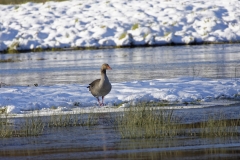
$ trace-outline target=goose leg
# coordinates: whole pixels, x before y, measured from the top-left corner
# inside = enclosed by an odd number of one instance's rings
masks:
[[[104,96],[102,96],[102,106],[104,106]]]
[[[99,97],[96,97],[98,101],[100,107],[101,106],[103,105],[101,103]]]

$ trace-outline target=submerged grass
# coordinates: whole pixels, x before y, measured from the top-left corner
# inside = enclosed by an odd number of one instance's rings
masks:
[[[44,124],[41,117],[32,116],[27,116],[25,117],[20,120],[20,123],[16,124],[14,123],[14,119],[8,117],[8,114],[3,114],[5,115],[0,118],[0,138],[17,137],[37,136],[38,136],[41,134],[42,134],[44,128]]]
[[[87,114],[80,113],[78,114],[55,114],[51,115],[48,117],[42,117],[38,115],[34,115],[26,116],[22,118],[19,118],[18,122],[16,124],[16,119],[10,118],[9,119],[8,114],[2,114],[0,118],[0,138],[18,137],[37,136],[42,135],[43,131],[49,128],[58,127],[66,127],[87,126],[93,126],[98,124],[99,117],[97,114],[93,113]]]
[[[190,124],[186,124],[182,121],[183,117],[179,117],[174,114],[174,110],[159,109],[157,110],[153,108],[146,107],[146,105],[139,105],[134,107],[131,107],[123,113],[117,116],[116,125],[117,123],[117,129],[120,133],[122,138],[128,138],[132,139],[137,138],[171,138],[179,136],[196,136],[218,138],[229,136],[240,136],[238,129],[240,124],[240,119],[226,119],[225,115],[217,113],[215,116],[211,115],[207,116],[205,121]]]
[[[217,137],[234,136],[239,135],[238,129],[240,124],[240,119],[232,119],[228,120],[224,114],[225,113],[216,113],[218,114],[211,115],[206,118],[206,121],[200,123],[200,135],[203,137]]]
[[[96,113],[92,113],[88,114],[78,113],[80,114],[54,114],[50,116],[46,123],[48,127],[66,127],[83,126],[91,126],[96,125],[98,124],[98,120],[99,118],[97,114]]]
[[[7,137],[12,137],[13,134],[12,129],[12,125],[9,121],[8,116],[7,118],[7,114],[5,114],[5,118],[0,118],[0,138]]]
[[[227,119],[226,115],[223,113],[210,114],[205,117],[203,121],[192,123],[185,123],[183,119],[187,117],[180,117],[175,114],[173,109],[158,109],[165,105],[170,105],[166,102],[161,102],[157,103],[144,103],[126,108],[124,112],[114,114],[112,117],[110,113],[104,115],[97,113],[83,113],[61,114],[53,114],[46,117],[42,117],[38,115],[32,115],[17,119],[9,118],[3,107],[0,119],[0,138],[13,137],[40,136],[47,129],[59,127],[65,127],[94,126],[100,124],[101,121],[115,128],[120,134],[122,139],[149,138],[175,138],[181,136],[211,138],[216,138],[240,136],[239,129],[240,123],[240,119]]]
[[[20,123],[20,129],[15,131],[16,132],[18,136],[40,136],[38,135],[42,134],[44,128],[44,124],[42,118],[39,116],[35,117],[37,116],[29,115],[31,116],[27,116],[22,119],[22,123]]]
[[[22,60],[9,58],[7,59],[0,59],[0,63],[7,63],[20,62]]]
[[[156,110],[153,108],[146,107],[146,105],[137,105],[139,106],[131,107],[123,113],[117,117],[117,128],[121,134],[122,139],[123,138],[156,138],[168,136],[172,137],[177,135],[177,133],[174,129],[176,125],[175,124],[179,121],[178,117],[173,115],[173,110]]]

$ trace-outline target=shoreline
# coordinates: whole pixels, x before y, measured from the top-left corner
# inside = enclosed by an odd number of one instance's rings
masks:
[[[20,53],[37,52],[46,52],[63,51],[74,51],[81,50],[79,51],[88,50],[101,50],[110,49],[127,48],[135,48],[156,47],[173,46],[187,46],[204,45],[221,45],[227,44],[225,45],[236,44],[240,44],[240,41],[235,41],[237,42],[204,42],[185,44],[180,44],[174,43],[154,45],[138,45],[120,46],[107,46],[93,47],[95,46],[87,47],[82,47],[58,48],[48,48],[42,49],[44,48],[35,49],[17,50],[9,50],[9,49],[2,51],[0,51],[0,54],[16,54]]]

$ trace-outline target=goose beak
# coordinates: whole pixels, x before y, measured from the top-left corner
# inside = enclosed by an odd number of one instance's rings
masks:
[[[108,70],[112,70],[112,69],[109,65],[107,68]]]

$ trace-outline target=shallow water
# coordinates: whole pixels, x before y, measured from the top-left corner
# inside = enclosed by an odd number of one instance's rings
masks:
[[[89,127],[65,127],[45,130],[43,134],[37,137],[17,137],[0,139],[0,159],[194,159],[240,159],[240,142],[239,137],[227,137],[203,138],[196,136],[177,136],[172,138],[160,139],[162,138],[146,139],[142,138],[132,139],[121,139],[120,133],[111,125],[105,121],[110,116],[107,114],[102,114],[98,125]],[[204,115],[223,112],[226,116],[226,118],[239,118],[239,105],[234,106],[224,106],[196,109],[180,109],[173,112],[178,116],[185,116],[185,122],[192,122],[195,117],[195,121],[201,121]]]
[[[109,78],[112,82],[118,82],[138,80],[149,79],[157,79],[189,76],[192,77],[225,78],[235,78],[240,76],[240,68],[239,64],[240,60],[240,56],[239,52],[240,44],[222,44],[220,45],[206,45],[184,46],[168,46],[158,47],[136,48],[109,49],[99,50],[69,51],[32,53],[10,54],[4,54],[0,55],[2,61],[7,59],[11,62],[0,63],[0,80],[2,83],[19,85],[31,85],[36,83],[42,85],[66,84],[73,83],[87,84],[100,76],[100,67],[102,63],[108,63],[114,69],[108,72]]]
[[[239,69],[240,56],[239,52],[240,44],[225,44],[221,45],[172,46],[148,48],[132,48],[83,51],[48,52],[38,53],[6,54],[0,55],[1,59],[0,68],[0,82],[16,85],[31,85],[35,83],[43,85],[52,85],[61,83],[65,84],[74,83],[87,84],[94,79],[99,78],[99,71],[102,63],[109,63],[113,70],[108,72],[109,78],[112,82],[120,82],[146,79],[169,78],[186,76],[195,77],[226,78],[235,78],[240,76]],[[110,125],[103,123],[92,127],[66,127],[44,131],[43,135],[36,137],[17,137],[0,139],[0,159],[240,159],[240,144],[239,137],[233,138],[224,138],[207,139],[196,137],[178,137],[167,139],[121,139],[120,134]],[[218,106],[206,108],[192,109],[179,109],[175,111],[178,116],[184,116],[185,123],[191,123],[201,121],[207,114],[225,113],[227,118],[239,118],[240,112],[239,105],[233,105],[231,106]],[[2,62],[7,59],[10,62]]]

